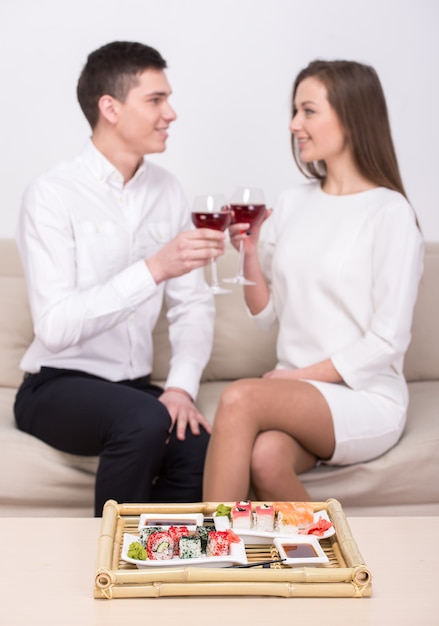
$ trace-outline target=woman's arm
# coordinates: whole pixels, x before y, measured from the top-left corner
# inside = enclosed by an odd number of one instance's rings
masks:
[[[241,239],[244,241],[244,274],[246,278],[255,283],[255,285],[244,286],[244,295],[247,306],[252,315],[256,315],[262,311],[266,306],[270,298],[270,292],[269,287],[261,267],[258,254],[258,245],[261,226],[270,216],[272,211],[267,209],[263,222],[248,232],[249,224],[234,224],[229,229],[230,240],[233,245],[238,251]]]
[[[332,363],[331,359],[327,359],[320,362],[303,368],[291,369],[278,369],[267,372],[263,377],[266,378],[283,378],[295,380],[302,380],[306,379],[334,383],[343,382],[342,378]]]

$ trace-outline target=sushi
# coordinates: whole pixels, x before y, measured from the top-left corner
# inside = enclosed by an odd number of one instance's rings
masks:
[[[173,558],[174,554],[174,541],[168,531],[157,531],[150,534],[150,535],[147,541],[146,548],[148,558],[152,560],[169,560]]]
[[[257,505],[255,511],[255,521],[256,529],[266,532],[270,532],[274,530],[274,526],[275,510],[273,505],[263,504],[261,505]]]
[[[252,505],[250,501],[238,501],[232,509],[231,512],[232,525],[234,529],[250,529],[252,526],[253,517],[252,510]]]
[[[307,502],[275,502],[274,505],[276,513],[276,530],[283,532],[289,532],[294,533],[301,529],[305,528],[314,522],[314,509],[312,504]]]
[[[225,556],[229,554],[230,538],[228,531],[211,531],[208,536],[207,551],[207,557],[221,556]]]
[[[202,554],[201,549],[201,540],[199,535],[192,535],[190,536],[181,536],[179,539],[179,545],[178,554],[180,559],[200,558]]]
[[[252,511],[252,502],[249,500],[244,500],[240,501],[237,501],[234,505],[240,508],[244,508],[249,510]]]
[[[150,535],[156,532],[160,531],[164,531],[164,528],[160,526],[151,526],[147,527],[144,527],[139,530],[139,541],[142,545],[142,546],[146,548],[147,542]]]
[[[197,526],[196,528],[196,532],[200,538],[201,546],[201,550],[202,554],[206,554],[207,549],[207,545],[209,532],[213,531],[215,530],[215,526]]]
[[[174,556],[178,556],[179,552],[179,541],[181,537],[188,536],[190,534],[187,526],[170,526],[167,531],[172,538],[174,542]]]

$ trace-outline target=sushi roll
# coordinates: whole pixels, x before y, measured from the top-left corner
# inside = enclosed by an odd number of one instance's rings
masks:
[[[209,532],[210,532],[215,530],[215,526],[196,526],[196,532],[200,538],[201,548],[201,550],[202,554],[206,554],[207,549],[207,545]]]
[[[179,552],[179,539],[185,536],[189,536],[189,531],[187,526],[170,526],[167,531],[173,539],[174,543],[174,556],[178,556]]]
[[[270,532],[274,530],[274,526],[275,510],[273,505],[264,504],[256,506],[255,516],[256,528],[259,530],[266,532]]]
[[[235,529],[250,529],[252,526],[252,515],[251,504],[250,507],[246,506],[241,506],[241,503],[237,503],[232,509],[231,513],[232,523],[232,527]]]
[[[193,535],[189,536],[181,536],[179,539],[179,547],[178,554],[180,559],[185,559],[198,558],[202,556],[201,549],[201,540],[199,535]]]
[[[207,551],[207,557],[220,556],[224,556],[228,555],[229,551],[230,541],[229,533],[226,531],[211,531],[208,536]]]
[[[146,547],[148,558],[152,560],[169,560],[173,558],[174,552],[174,541],[171,536],[167,531],[157,531],[149,535]]]
[[[149,527],[144,527],[139,530],[139,541],[142,545],[142,546],[146,548],[147,543],[149,536],[153,533],[160,531],[164,531],[164,528],[160,526],[147,526]]]

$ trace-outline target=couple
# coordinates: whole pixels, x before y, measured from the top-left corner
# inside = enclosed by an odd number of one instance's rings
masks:
[[[16,237],[26,276],[35,335],[20,364],[25,374],[14,404],[17,427],[61,450],[77,455],[100,455],[95,492],[95,516],[100,516],[106,499],[128,502],[228,501],[246,498],[250,485],[260,500],[310,500],[299,475],[319,463],[350,464],[378,456],[397,442],[404,427],[408,398],[401,364],[410,340],[411,319],[422,269],[423,243],[414,212],[406,198],[393,147],[384,96],[373,68],[350,61],[316,61],[300,72],[293,86],[291,130],[294,159],[309,181],[285,193],[264,225],[245,235],[246,224],[231,225],[229,234],[235,248],[245,238],[245,272],[257,285],[243,288],[249,313],[262,327],[279,320],[278,367],[260,378],[230,383],[221,397],[212,429],[195,405],[199,381],[211,351],[215,303],[203,279],[202,267],[224,252],[225,234],[217,230],[192,228],[189,207],[176,178],[143,157],[165,151],[168,127],[176,117],[169,101],[171,90],[165,73],[166,62],[154,48],[135,42],[111,42],[90,54],[77,83],[78,101],[92,129],[91,139],[77,158],[42,175],[25,190]],[[164,299],[167,303],[172,355],[164,390],[151,383],[152,333]]]

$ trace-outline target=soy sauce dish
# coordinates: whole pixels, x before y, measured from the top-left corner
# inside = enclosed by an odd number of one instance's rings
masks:
[[[281,559],[284,559],[284,565],[294,566],[306,564],[321,564],[329,562],[328,558],[321,547],[317,537],[310,535],[290,535],[292,536],[275,538],[274,543],[279,553]]]

